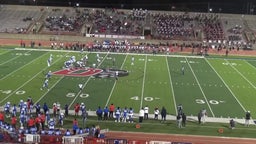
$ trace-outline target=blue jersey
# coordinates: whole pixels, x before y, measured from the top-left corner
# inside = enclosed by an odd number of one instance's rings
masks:
[[[6,111],[9,111],[10,109],[10,103],[6,103],[4,107],[5,112]]]
[[[48,125],[50,126],[54,126],[55,124],[56,123],[52,120],[53,121],[49,121]]]
[[[123,110],[123,117],[127,117],[128,111],[126,108]]]
[[[45,78],[47,79],[51,78],[52,73],[51,72],[50,70],[46,75]]]

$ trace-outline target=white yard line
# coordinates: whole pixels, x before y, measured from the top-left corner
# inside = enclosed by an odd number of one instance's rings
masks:
[[[238,103],[245,112],[246,110],[244,107],[236,97],[235,95],[229,87],[225,82],[221,76],[219,74],[210,63],[207,59],[205,59],[206,61],[218,76],[222,81],[226,87],[230,92]]]
[[[116,85],[116,80],[113,86],[109,96],[106,103],[105,108],[107,106],[109,102],[113,92]],[[126,60],[128,55],[127,54],[122,64],[121,69],[122,69]]]
[[[190,67],[191,71],[195,78],[196,82],[197,82],[200,89],[202,93],[209,108],[211,112],[213,117],[215,117],[215,116],[208,101],[204,92],[195,74],[192,68],[187,59],[188,58],[185,58],[188,65]]]
[[[1,65],[3,65],[9,62],[22,56],[23,55],[18,55],[13,58],[8,60],[3,63],[0,64]],[[32,51],[29,51],[24,54],[31,52]]]
[[[248,62],[248,66],[249,65],[256,70],[256,67],[250,63],[246,60],[244,60],[247,64]]]
[[[11,51],[13,50],[7,50],[1,53],[0,54],[1,55],[2,55]]]
[[[2,100],[0,102],[1,103],[7,99],[21,88],[27,84],[40,74],[43,73],[41,72],[45,70],[49,67],[47,65],[43,70],[34,75],[34,76],[24,83],[19,87],[7,96]],[[60,60],[62,58],[58,58],[57,60],[53,62],[53,64]],[[49,53],[45,53],[44,55],[47,54]],[[68,54],[67,52],[66,56]]]
[[[232,65],[230,65],[233,69],[243,77],[255,90],[256,88],[254,85],[254,84],[251,83],[245,76]],[[225,60],[225,61],[229,63],[229,61]]]
[[[73,104],[81,93],[83,91],[79,91],[73,100],[68,107],[69,110]],[[108,55],[110,53],[107,53],[100,63],[97,65],[97,68],[101,65]],[[85,83],[83,85],[82,89],[84,89],[84,88],[88,83],[90,81],[92,77],[89,77]]]
[[[172,81],[170,71],[168,61],[166,56],[167,71],[168,69],[169,78],[171,86],[172,94],[173,96],[172,97],[174,102],[175,112],[177,116],[177,108],[176,101],[175,97],[174,92]]]
[[[42,55],[41,56],[36,58],[37,59],[34,59],[28,63],[13,71],[2,78],[0,80],[2,80],[6,78],[14,73],[27,66],[28,65],[29,65],[38,59],[42,57],[48,53],[46,53]]]
[[[144,93],[145,81],[146,73],[147,59],[147,54],[145,60],[144,73],[142,87],[141,97],[140,110],[142,108],[142,104],[144,99]]]

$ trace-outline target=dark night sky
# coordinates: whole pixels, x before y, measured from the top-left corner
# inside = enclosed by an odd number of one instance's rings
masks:
[[[115,7],[120,8],[122,5],[122,8],[126,8],[130,9],[134,7],[136,8],[143,7],[141,8],[153,9],[166,10],[170,10],[172,6],[175,6],[176,10],[189,11],[207,11],[210,6],[211,9],[212,7],[215,12],[219,12],[238,13],[246,13],[249,9],[249,8],[254,6],[255,4],[256,6],[256,0],[48,0],[46,1],[53,2],[59,2],[66,3],[70,2],[74,3],[79,2],[81,6],[98,7]]]
[[[256,10],[256,0],[35,0],[37,1],[37,5],[48,5],[65,6],[69,6],[69,2],[71,2],[71,6],[74,6],[75,3],[80,3],[80,6],[85,7],[110,7],[130,9],[135,8],[145,8],[151,10],[171,10],[171,7],[175,7],[177,11],[188,11],[207,12],[207,11],[209,7],[213,9],[213,12],[236,13],[248,13],[249,10],[254,7],[255,7]],[[16,1],[16,3],[23,4],[30,4],[30,5],[34,4],[33,0],[0,0],[0,3],[14,3],[14,1]]]

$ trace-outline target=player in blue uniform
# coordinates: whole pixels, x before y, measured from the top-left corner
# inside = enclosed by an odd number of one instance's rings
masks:
[[[10,116],[10,106],[11,108],[10,102],[7,102],[4,107],[4,111],[7,118],[11,117]]]
[[[120,122],[121,115],[121,111],[120,107],[117,107],[116,111],[115,112],[116,119],[115,122]]]
[[[129,123],[133,123],[133,114],[134,116],[133,109],[131,107],[128,112],[128,121]]]
[[[125,107],[122,112],[122,122],[126,122],[127,120],[128,115],[128,111],[127,107]]]
[[[59,116],[59,124],[62,128],[63,127],[64,117],[64,113],[61,113]]]

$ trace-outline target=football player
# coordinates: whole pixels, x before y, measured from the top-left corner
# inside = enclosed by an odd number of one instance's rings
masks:
[[[46,79],[45,80],[41,89],[42,90],[46,88],[49,92],[48,84],[48,81],[50,80]]]

